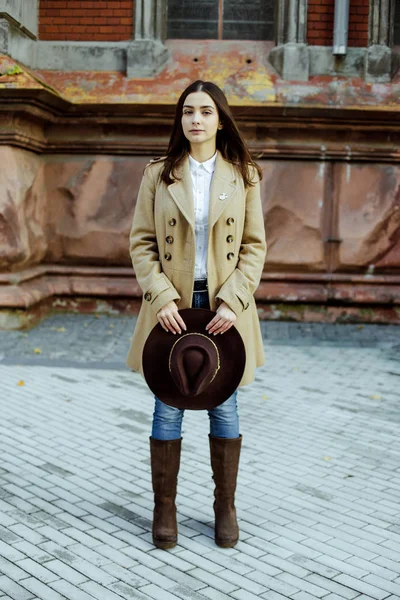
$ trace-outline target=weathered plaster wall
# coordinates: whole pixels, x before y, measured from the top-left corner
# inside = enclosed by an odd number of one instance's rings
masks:
[[[367,267],[370,274],[379,271],[393,269],[400,272],[400,166],[384,164],[364,165],[359,164],[351,165],[337,164],[335,168],[335,202],[338,212],[338,233],[342,241],[340,245],[337,259],[336,270],[354,270]]]
[[[143,170],[148,161],[148,158],[100,156],[81,156],[71,157],[48,157],[44,170],[46,203],[47,207],[47,223],[46,232],[48,244],[45,261],[55,263],[131,266],[128,250],[129,244],[129,233],[132,221],[134,205]]]
[[[41,158],[30,152],[0,145],[0,271],[16,271],[41,261],[45,256],[47,245],[45,230],[47,215],[46,197],[43,193],[44,188],[43,169]]]
[[[92,155],[41,155],[5,146],[0,148],[0,309],[40,308],[42,302],[61,297],[72,306],[75,297],[125,298],[128,303],[142,295],[134,278],[128,253],[129,235],[137,193],[147,158],[138,156]],[[285,302],[400,305],[400,165],[310,160],[264,159],[259,161],[263,169],[262,198],[268,250],[262,281],[255,297],[261,303]],[[14,328],[24,323],[17,319]]]
[[[400,166],[387,164],[327,163],[316,161],[259,160],[263,169],[262,194],[266,232],[269,249],[264,271],[316,273],[338,272],[381,273],[385,272],[400,273]],[[137,193],[147,157],[91,156],[48,156],[41,159],[28,152],[0,147],[1,175],[0,198],[1,269],[14,271],[43,261],[51,264],[91,265],[129,267],[128,241]],[[338,240],[331,252],[331,239]]]

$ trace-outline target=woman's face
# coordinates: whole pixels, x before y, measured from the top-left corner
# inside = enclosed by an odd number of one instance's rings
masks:
[[[184,102],[181,121],[183,130],[185,136],[191,144],[200,144],[213,142],[216,143],[216,135],[220,124],[219,119],[218,110],[212,98],[206,92],[200,91],[189,94]]]

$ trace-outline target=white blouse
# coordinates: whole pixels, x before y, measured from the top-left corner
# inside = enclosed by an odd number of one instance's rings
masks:
[[[210,190],[212,178],[215,168],[216,154],[211,158],[205,162],[199,163],[189,155],[189,166],[192,179],[195,221],[195,240],[196,244],[195,265],[195,280],[207,278],[207,262],[208,240],[208,222],[209,212]]]

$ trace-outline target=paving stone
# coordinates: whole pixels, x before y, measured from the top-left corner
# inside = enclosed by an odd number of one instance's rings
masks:
[[[344,585],[361,593],[364,593],[378,600],[382,600],[388,596],[388,593],[381,588],[379,588],[362,580],[357,580],[353,578],[343,574],[335,577],[335,581],[336,581]]]
[[[0,590],[6,593],[10,597],[14,600],[31,600],[35,596],[31,592],[8,577],[4,575],[0,577]],[[26,579],[22,580],[26,582]]]
[[[207,442],[208,420],[206,413],[186,411],[184,422],[183,447],[178,496],[179,545],[167,552],[154,548],[151,537],[152,497],[148,442],[154,401],[141,377],[123,367],[131,320],[85,316],[57,315],[23,336],[18,332],[0,332],[0,455],[0,600],[89,600],[208,599],[321,600],[397,600],[400,596],[400,549],[399,506],[400,408],[398,397],[400,345],[398,328],[272,323],[262,323],[267,362],[257,373],[253,384],[239,390],[239,410],[244,441],[236,496],[241,537],[235,549],[220,549],[213,542],[212,480]],[[55,326],[66,328],[61,342]],[[42,347],[42,355],[33,357],[33,347]],[[115,325],[112,337],[107,333],[110,323]]]

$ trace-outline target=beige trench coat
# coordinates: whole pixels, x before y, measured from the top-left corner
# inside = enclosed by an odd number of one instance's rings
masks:
[[[130,253],[137,280],[143,292],[143,299],[126,364],[133,370],[142,372],[142,353],[144,344],[151,330],[157,323],[156,313],[169,301],[174,300],[180,309],[191,307],[193,291],[195,259],[194,205],[188,157],[177,172],[181,180],[168,185],[158,179],[163,165],[163,160],[152,163],[146,167],[138,196],[130,238]],[[209,238],[207,268],[209,300],[211,310],[215,310],[220,302],[225,301],[238,317],[235,324],[243,339],[246,351],[246,364],[241,386],[250,383],[254,378],[254,369],[264,363],[263,346],[258,315],[253,294],[259,284],[263,269],[266,250],[265,233],[259,183],[247,189],[238,171],[218,153],[210,193],[209,222]]]

